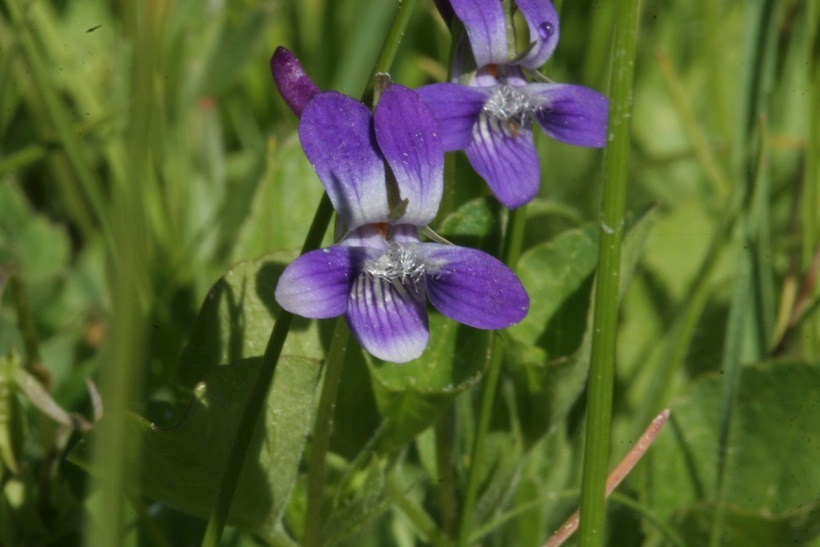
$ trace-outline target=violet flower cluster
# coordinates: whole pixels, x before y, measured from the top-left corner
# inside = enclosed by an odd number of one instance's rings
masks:
[[[414,91],[393,83],[384,90],[373,113],[359,101],[335,92],[320,92],[291,53],[279,47],[270,62],[274,80],[287,105],[300,118],[299,135],[303,148],[337,213],[336,244],[298,257],[281,275],[274,295],[280,306],[291,313],[317,319],[344,316],[355,338],[371,354],[386,361],[405,362],[421,356],[429,339],[427,300],[446,317],[478,329],[507,328],[526,317],[530,300],[516,273],[495,258],[479,250],[422,240],[419,235],[436,217],[443,192],[444,152],[462,149],[501,202],[512,208],[530,201],[538,191],[539,171],[532,135],[533,121],[553,138],[576,145],[604,146],[608,102],[601,94],[580,86],[528,82],[525,71],[541,66],[553,52],[558,38],[558,16],[548,0],[516,0],[534,39],[525,53],[510,59],[504,15],[499,0],[455,0],[436,2],[464,23],[477,70],[469,74],[456,72],[456,79],[468,79],[468,86],[455,83],[432,84]]]
[[[290,53],[280,47],[272,58],[272,69],[277,86],[292,110],[300,116],[299,135],[303,148],[337,212],[337,244],[299,256],[281,275],[274,295],[282,308],[304,317],[320,319],[344,315],[353,335],[369,353],[386,361],[405,362],[420,357],[428,342],[427,299],[441,314],[472,327],[491,330],[507,327],[519,322],[528,312],[529,298],[515,273],[494,257],[476,249],[421,241],[418,233],[436,217],[442,194],[444,153],[438,123],[429,107],[411,90],[395,84],[385,89],[373,114],[364,104],[336,92],[319,92]],[[390,207],[389,185],[395,184],[397,206]]]
[[[463,73],[458,57],[454,62],[453,82],[467,80],[467,85],[456,83],[431,84],[416,91],[431,108],[441,123],[445,151],[464,150],[472,166],[487,183],[499,201],[512,209],[532,201],[539,189],[540,168],[533,140],[532,127],[537,124],[549,137],[569,144],[601,148],[606,144],[608,108],[608,98],[593,90],[579,85],[529,82],[527,75],[541,76],[534,71],[546,62],[555,50],[559,35],[558,15],[549,0],[514,0],[526,22],[530,37],[529,49],[514,57],[510,57],[505,16],[501,2],[494,0],[441,0],[436,2],[445,19],[455,16],[463,23],[476,66],[475,72]]]

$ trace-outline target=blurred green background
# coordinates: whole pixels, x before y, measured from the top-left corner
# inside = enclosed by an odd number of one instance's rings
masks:
[[[267,62],[278,44],[293,50],[319,87],[361,96],[397,4],[386,0],[215,0],[71,1],[3,0],[0,4],[0,305],[0,545],[69,545],[122,536],[129,544],[168,545],[198,544],[205,522],[138,495],[129,495],[126,506],[106,503],[105,488],[64,458],[93,419],[98,389],[108,416],[131,410],[158,425],[175,424],[190,398],[191,382],[181,379],[177,364],[211,287],[236,263],[300,247],[322,191],[295,137],[297,121],[275,93]],[[707,422],[723,433],[729,409],[743,402],[773,430],[769,443],[791,432],[803,441],[784,445],[781,462],[762,455],[732,477],[751,492],[769,475],[803,473],[796,486],[759,494],[763,502],[730,501],[724,526],[762,539],[756,545],[817,544],[820,470],[809,471],[820,450],[818,397],[820,229],[818,6],[817,0],[648,0],[643,2],[635,85],[628,202],[633,211],[654,203],[657,216],[623,301],[616,384],[613,456],[618,458],[659,408],[678,404],[680,418],[667,439],[697,438]],[[601,152],[559,144],[541,136],[542,190],[529,212],[526,247],[533,247],[599,218]],[[583,0],[561,4],[561,42],[543,72],[555,81],[582,84],[606,93],[614,3]],[[627,490],[690,545],[700,544],[714,509],[707,494],[677,481],[680,445],[669,439]],[[520,488],[506,499],[507,507],[523,507],[554,492],[577,487],[579,406],[517,475]],[[450,35],[430,2],[418,3],[391,73],[394,81],[413,87],[446,78]],[[493,544],[531,545],[559,524],[574,501],[564,494],[563,502],[501,522]],[[130,483],[123,432],[107,431],[95,456],[104,484],[125,488]],[[625,504],[614,504],[611,545],[663,544]],[[412,526],[395,515],[345,541],[413,545]],[[463,186],[440,217],[487,193],[460,155],[453,166]],[[90,531],[89,522],[105,522],[121,518],[127,530]],[[231,528],[229,544],[260,543],[260,538]],[[722,474],[719,457],[703,469],[704,482]],[[755,432],[754,420],[731,430]],[[699,466],[697,456],[687,455],[682,465]],[[801,402],[792,415],[783,408],[789,401]],[[653,480],[669,484],[662,492],[647,484]],[[749,536],[726,539],[740,546]]]

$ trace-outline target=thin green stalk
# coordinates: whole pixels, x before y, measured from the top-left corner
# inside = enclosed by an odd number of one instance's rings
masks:
[[[380,73],[388,72],[394,60],[410,19],[415,7],[417,0],[399,0],[395,17],[387,34],[368,83],[368,87],[373,82],[376,75]],[[362,93],[363,99],[367,94],[367,88]]]
[[[630,134],[633,78],[640,4],[638,0],[625,0],[618,3],[615,23],[610,90],[609,142],[604,155],[604,181],[603,210],[598,259],[598,269],[595,293],[590,370],[587,390],[586,427],[580,515],[579,546],[590,547],[603,544],[605,517],[605,490],[610,447],[612,395],[618,314],[620,258],[624,227],[625,204]]]
[[[326,456],[328,451],[332,426],[332,419],[342,371],[345,351],[349,337],[349,331],[344,317],[338,317],[326,363],[322,389],[318,405],[310,451],[307,497],[307,505],[302,545],[308,547],[321,545],[322,508],[324,497]]]
[[[459,538],[459,545],[465,546],[470,536],[474,510],[478,495],[480,462],[482,459],[486,436],[488,432],[504,354],[504,338],[496,333],[492,334],[488,369],[484,380],[480,403],[479,416],[473,441],[466,493],[461,511]],[[505,264],[515,270],[521,251],[526,220],[526,206],[510,211],[502,256]]]
[[[766,243],[767,227],[762,225],[769,219],[759,201],[768,199],[768,177],[765,159],[767,137],[762,117],[766,115],[773,79],[777,44],[776,33],[779,18],[775,0],[767,0],[749,8],[747,16],[755,22],[747,28],[745,39],[747,59],[753,60],[751,71],[744,74],[746,87],[739,91],[747,97],[746,110],[739,121],[736,142],[743,145],[738,147],[737,158],[746,176],[741,178],[748,199],[740,221],[738,266],[724,343],[721,367],[724,373],[721,382],[718,449],[717,458],[716,510],[710,530],[710,546],[721,545],[724,526],[725,506],[722,502],[725,497],[727,462],[734,404],[736,400],[741,363],[744,359],[757,360],[761,358],[772,332],[759,332],[768,329],[763,306],[775,307],[773,302],[766,304],[760,302],[765,296],[761,287],[754,287],[753,280],[755,261],[753,246]],[[757,337],[757,354],[749,355],[744,350],[752,333]],[[754,158],[755,122],[759,125],[757,133],[758,149]],[[757,332],[748,330],[750,323],[758,328]]]
[[[807,27],[806,40],[807,73],[806,78],[810,90],[807,94],[806,110],[808,114],[806,149],[804,155],[805,164],[803,182],[803,194],[801,216],[802,230],[801,253],[801,262],[804,269],[808,271],[820,242],[820,219],[817,213],[820,209],[820,124],[810,122],[820,118],[820,62],[813,53],[813,47],[818,41],[818,17],[820,10],[817,2],[807,2],[804,8],[806,12],[804,20]],[[801,349],[804,356],[817,355],[820,350],[820,314],[806,320],[800,330]]]
[[[722,377],[721,382],[718,449],[717,458],[717,507],[712,524],[710,535],[710,545],[716,547],[721,544],[722,527],[725,507],[720,501],[724,498],[725,475],[733,410],[737,396],[737,388],[740,377],[741,359],[746,332],[745,321],[750,308],[749,295],[752,285],[752,253],[745,249],[740,251],[734,282],[733,296],[729,314],[721,364]],[[746,222],[742,222],[740,228],[745,240]]]
[[[126,137],[130,154],[127,164],[125,184],[112,186],[108,212],[93,194],[100,189],[79,149],[81,144],[75,135],[60,135],[100,223],[110,257],[109,278],[112,329],[102,352],[101,362],[110,365],[101,367],[101,394],[106,403],[106,419],[99,421],[93,447],[93,461],[102,474],[94,479],[94,487],[100,490],[99,509],[94,515],[96,523],[85,538],[87,545],[123,545],[127,506],[126,492],[133,490],[134,472],[127,468],[130,453],[139,449],[139,440],[130,424],[128,409],[135,398],[139,398],[142,387],[142,369],[145,363],[145,337],[147,322],[147,295],[152,294],[150,269],[155,260],[154,240],[145,236],[147,223],[146,205],[142,199],[145,182],[153,171],[155,158],[149,153],[150,145],[158,144],[151,140],[150,126],[157,115],[158,106],[147,91],[155,76],[162,33],[162,13],[152,9],[153,3],[127,3],[125,26],[128,37],[134,48],[131,76],[135,91],[135,102],[130,112]],[[72,130],[61,104],[51,106],[61,133]]]
[[[259,416],[264,406],[278,361],[294,315],[282,309],[278,316],[270,337],[263,357],[263,361],[247,403],[242,418],[220,486],[216,503],[211,514],[202,544],[204,546],[216,547],[223,531],[244,460]],[[321,199],[302,249],[302,254],[319,247],[332,217],[333,208],[326,192]]]
[[[453,471],[454,467],[453,456],[453,445],[454,413],[452,407],[441,415],[435,425],[435,446],[436,468],[438,472],[437,485],[438,500],[441,513],[441,525],[448,537],[455,538],[458,533],[458,527],[456,493],[456,485]]]
[[[227,519],[232,500],[255,426],[264,406],[273,377],[274,371],[294,316],[283,309],[278,316],[267,345],[260,370],[244,411],[240,424],[220,486],[216,501],[205,532],[202,546],[217,547]],[[387,34],[384,45],[374,67],[373,74],[387,72],[392,63],[416,0],[406,0],[399,3],[396,16]],[[318,206],[300,254],[319,248],[333,213],[333,207],[326,193],[324,193]]]

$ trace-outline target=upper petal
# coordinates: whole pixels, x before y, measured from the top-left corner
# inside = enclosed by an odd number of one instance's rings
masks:
[[[318,87],[314,84],[302,67],[298,60],[289,50],[281,46],[276,49],[270,61],[270,69],[275,85],[286,103],[298,118],[300,117],[306,105],[319,91]]]
[[[461,247],[428,243],[422,245],[419,253],[423,256],[427,269],[427,290],[430,301],[443,315],[470,326],[483,329],[498,329],[508,327],[522,320],[528,312],[529,298],[517,275],[499,260],[479,250]]]
[[[416,93],[401,85],[390,85],[382,94],[374,115],[376,136],[380,149],[394,174],[399,187],[400,197],[409,200],[400,221],[404,223],[425,226],[431,222],[437,213],[443,190],[443,174],[444,154],[440,132],[433,112]]]
[[[304,109],[299,127],[299,134],[304,151],[324,186],[342,224],[344,232],[366,224],[387,221],[388,211],[384,164],[373,134],[371,113],[362,103],[336,92],[322,92],[315,96]]]
[[[406,362],[419,357],[425,349],[429,336],[428,324],[423,286],[417,288],[411,284],[407,286],[365,273],[356,278],[351,291],[346,318],[352,332],[364,349],[379,359],[398,363]]]
[[[534,116],[542,130],[555,139],[569,144],[592,147],[604,147],[607,141],[608,99],[604,95],[584,86],[565,84],[529,84],[528,93],[535,97],[539,106]]]
[[[487,89],[476,88],[453,83],[439,83],[421,87],[416,90],[421,99],[430,107],[439,123],[444,151],[451,151],[463,149],[469,145],[473,125],[477,122],[478,116],[491,91]]]
[[[532,200],[538,192],[540,176],[540,168],[530,129],[516,126],[512,120],[502,121],[483,114],[473,129],[472,141],[465,151],[472,166],[487,183],[499,201],[509,208],[516,208]]]
[[[508,50],[506,24],[501,2],[493,0],[451,0],[451,5],[454,11],[463,24],[467,32],[477,67],[480,68],[489,64],[503,64],[509,59]]]
[[[305,317],[318,319],[339,316],[347,310],[348,300],[353,281],[361,270],[363,261],[372,254],[378,255],[379,251],[370,252],[366,249],[337,246],[312,251],[298,258],[287,267],[279,278],[275,292],[275,299],[282,308],[292,313]]]
[[[533,45],[526,55],[519,60],[518,64],[534,69],[539,67],[547,61],[554,51],[559,38],[559,22],[558,15],[550,0],[516,0],[516,4],[521,11],[528,26],[530,40]]]

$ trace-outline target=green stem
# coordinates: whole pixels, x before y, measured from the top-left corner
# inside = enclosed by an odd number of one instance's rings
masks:
[[[399,0],[396,14],[389,30],[384,40],[382,48],[376,61],[372,72],[371,77],[368,81],[368,88],[373,81],[376,75],[380,73],[388,72],[398,51],[398,49],[416,4],[418,0]],[[362,94],[363,98],[367,95],[367,88]]]
[[[441,415],[435,425],[435,445],[436,467],[438,474],[438,498],[441,515],[441,525],[448,537],[455,538],[458,532],[456,492],[456,485],[453,470],[453,431],[454,427],[453,420],[454,413],[452,407]]]
[[[242,417],[240,424],[222,480],[216,502],[208,523],[202,545],[212,547],[217,546],[226,522],[231,503],[255,426],[264,406],[273,377],[274,371],[286,339],[293,317],[291,313],[282,310],[278,316],[267,345],[260,370]],[[405,0],[399,3],[396,15],[374,67],[373,74],[389,71],[410,16],[417,0]],[[332,205],[326,193],[324,193],[319,204],[301,252],[303,254],[319,247],[329,224],[333,211]]]
[[[338,317],[326,364],[322,389],[318,405],[310,451],[306,517],[302,544],[307,547],[320,545],[320,535],[322,520],[322,508],[324,496],[326,458],[329,446],[332,427],[332,419],[342,371],[346,347],[349,336],[349,330],[343,317]]]
[[[816,212],[820,209],[820,128],[817,123],[808,123],[806,145],[804,156],[805,166],[803,181],[803,195],[801,211],[802,231],[801,262],[805,270],[809,269],[820,242],[820,221]],[[808,120],[817,120],[820,116],[820,61],[811,53],[813,45],[818,43],[817,33],[818,25],[817,20],[820,9],[816,2],[807,2],[805,8],[807,62],[807,81],[811,92],[807,93],[806,111],[808,112]],[[804,356],[817,355],[820,350],[820,315],[814,315],[800,329],[801,351]]]
[[[459,545],[465,546],[471,533],[474,510],[478,495],[480,462],[483,457],[483,450],[491,419],[495,396],[499,380],[504,351],[503,337],[494,333],[491,340],[489,363],[482,390],[478,421],[473,442],[467,488],[461,513]],[[526,221],[526,205],[510,212],[502,256],[506,265],[515,270],[520,255]]]
[[[294,315],[282,309],[277,318],[265,351],[262,364],[246,406],[240,424],[222,480],[216,502],[208,523],[202,545],[213,547],[217,546],[226,522],[241,470],[256,424],[264,406],[273,377],[274,371],[279,358]],[[333,209],[326,192],[322,197],[302,249],[302,254],[319,247],[329,224]]]
[[[605,488],[608,469],[614,365],[618,312],[621,249],[623,236],[628,157],[629,151],[632,92],[639,12],[639,0],[624,0],[618,4],[612,55],[612,67],[610,87],[611,105],[608,130],[610,141],[604,154],[604,183],[603,210],[598,259],[598,270],[595,293],[591,358],[587,394],[587,415],[581,499],[579,545],[586,547],[602,544],[605,518]]]

